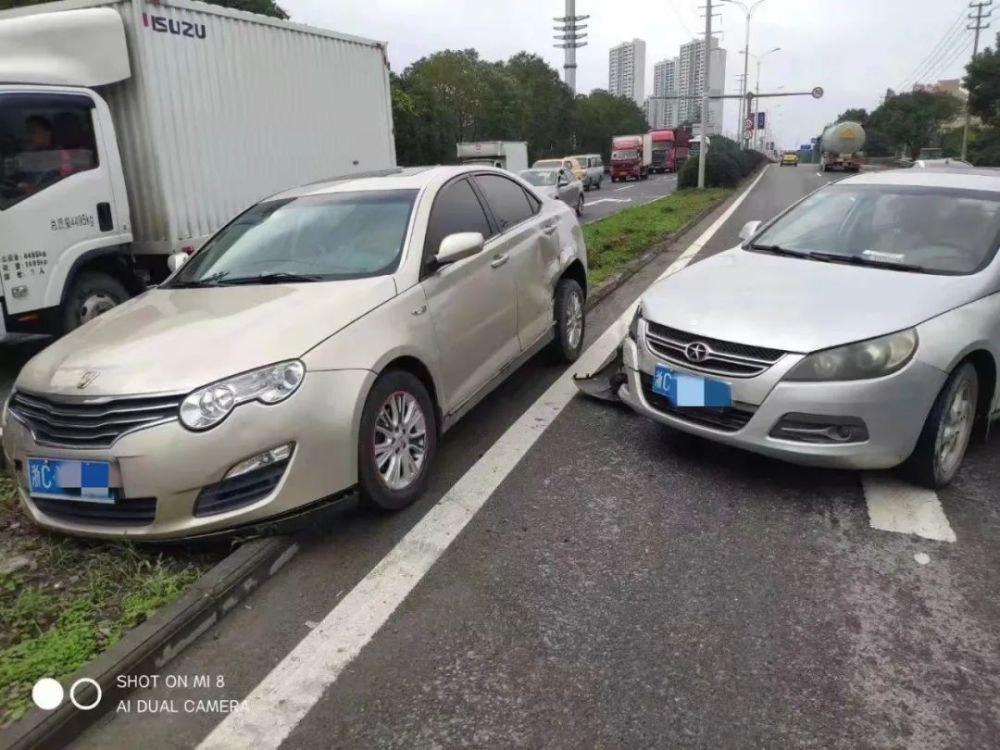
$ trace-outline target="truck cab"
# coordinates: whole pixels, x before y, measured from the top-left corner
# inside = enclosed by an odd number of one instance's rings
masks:
[[[648,150],[644,150],[644,140],[642,136],[620,136],[612,139],[612,147],[610,161],[610,171],[612,182],[625,181],[631,177],[637,180],[647,178],[650,155]]]
[[[142,290],[126,251],[132,239],[125,182],[109,105],[94,88],[129,77],[130,67],[119,16],[111,11],[74,18],[72,13],[39,15],[0,22],[0,81],[19,81],[0,85],[0,341],[10,332],[62,332],[79,326]]]

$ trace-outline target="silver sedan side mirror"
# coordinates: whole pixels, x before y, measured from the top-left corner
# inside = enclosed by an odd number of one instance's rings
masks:
[[[485,241],[483,235],[478,232],[461,232],[448,235],[442,240],[435,258],[438,266],[453,263],[481,252]]]
[[[738,236],[741,241],[746,241],[756,234],[762,223],[763,222],[755,220],[745,223],[740,231]]]
[[[188,254],[183,252],[176,252],[167,257],[167,262],[168,268],[171,273],[173,273],[186,263],[189,258]]]

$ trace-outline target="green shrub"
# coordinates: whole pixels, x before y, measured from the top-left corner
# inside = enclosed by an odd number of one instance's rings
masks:
[[[743,176],[742,169],[737,157],[730,154],[719,152],[711,149],[706,164],[706,172],[705,181],[706,187],[722,187],[726,188],[735,187]],[[688,159],[681,170],[678,179],[678,188],[697,188],[699,164],[700,157],[696,156]]]

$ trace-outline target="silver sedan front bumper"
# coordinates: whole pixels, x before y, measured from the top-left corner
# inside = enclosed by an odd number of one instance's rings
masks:
[[[797,464],[862,470],[891,468],[903,462],[913,451],[927,416],[947,376],[944,372],[915,359],[901,370],[889,376],[872,380],[817,383],[784,381],[783,377],[802,359],[802,355],[788,354],[765,372],[753,378],[714,378],[724,380],[731,386],[734,405],[740,410],[741,419],[749,417],[741,427],[737,421],[723,427],[708,424],[691,412],[685,417],[683,410],[662,411],[650,402],[656,398],[643,385],[643,374],[651,377],[657,364],[666,364],[672,369],[700,376],[705,374],[662,361],[630,337],[623,342],[622,358],[626,382],[619,390],[618,397],[641,415],[691,434]],[[818,443],[778,438],[771,434],[782,419],[789,413],[860,419],[867,429],[867,440],[847,443]]]

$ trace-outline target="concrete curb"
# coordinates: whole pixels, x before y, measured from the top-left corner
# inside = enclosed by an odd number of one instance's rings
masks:
[[[51,711],[33,708],[22,718],[0,732],[0,747],[18,750],[39,747],[63,747],[117,704],[132,689],[117,687],[118,676],[159,674],[164,666],[219,621],[257,588],[281,569],[298,551],[298,545],[286,538],[277,537],[246,542],[198,579],[182,597],[157,612],[147,621],[125,634],[123,638],[63,683],[67,695],[59,707]],[[93,680],[100,686],[101,694],[98,705],[92,710],[79,710],[69,701],[70,687],[82,679]],[[86,705],[93,703],[98,693],[88,681],[75,690],[76,702]]]
[[[674,232],[653,244],[641,255],[627,262],[618,273],[602,282],[589,291],[585,304],[585,311],[589,311],[621,287],[640,270],[655,258],[673,246],[691,230],[713,212],[740,194],[740,190],[746,182],[757,176],[759,168],[743,180],[732,195],[702,210],[686,222]],[[640,205],[648,205],[658,199]]]

